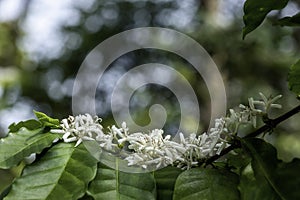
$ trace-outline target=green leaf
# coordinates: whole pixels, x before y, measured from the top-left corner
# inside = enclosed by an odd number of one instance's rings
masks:
[[[44,149],[52,145],[53,140],[60,136],[50,133],[40,134],[44,129],[29,130],[25,128],[21,128],[20,130],[14,133],[10,133],[4,138],[0,139],[0,168],[6,169],[14,166],[18,164],[26,157],[33,153],[40,153]]]
[[[2,192],[1,191],[0,198],[1,200],[5,198],[4,197],[8,194],[11,189],[12,185],[7,186]]]
[[[98,169],[95,179],[91,182],[88,190],[88,194],[98,200],[118,200],[137,199],[141,199],[146,200],[151,199],[156,199],[156,194],[155,181],[153,177],[150,173],[127,173],[120,171],[112,169],[100,163]]]
[[[6,196],[5,200],[42,199],[73,199],[75,200],[85,195],[88,183],[95,177],[97,166],[97,162],[81,144],[75,148],[74,144],[66,143],[59,143],[53,147],[38,161],[33,164],[26,167],[25,168],[21,177],[17,179],[13,184],[10,193]]]
[[[156,171],[154,171],[154,175],[156,183],[157,191],[157,199],[159,199],[168,200],[168,199],[172,200],[175,183],[177,178],[180,173],[182,173],[182,170],[176,167],[169,166]]]
[[[249,33],[256,29],[263,21],[268,13],[273,10],[278,10],[282,9],[287,5],[288,1],[289,0],[247,0],[244,5],[244,13],[243,20],[245,25],[243,29],[243,39]]]
[[[23,121],[20,122],[16,124],[14,123],[12,124],[8,127],[10,132],[17,132],[20,128],[24,127],[28,129],[28,130],[32,130],[41,128],[42,127],[42,123],[36,120],[32,119],[31,120]]]
[[[54,128],[59,128],[60,123],[58,119],[54,119],[41,112],[35,111],[34,112],[34,113],[38,119],[44,126]]]
[[[266,179],[262,176],[255,176],[253,170],[251,166],[251,164],[249,164],[243,171],[241,176],[240,178],[240,182],[239,187],[241,195],[241,199],[246,200],[258,200],[262,199],[275,200],[279,199],[279,198],[274,191],[269,185]]]
[[[278,198],[283,199],[300,199],[300,194],[298,190],[300,183],[300,177],[296,175],[300,170],[300,159],[294,159],[292,162],[288,163],[283,162],[277,159],[277,153],[275,148],[270,144],[261,139],[253,138],[242,140],[243,147],[251,154],[252,158],[252,167],[254,171],[257,181],[265,179]]]
[[[296,63],[290,67],[290,69],[288,77],[289,89],[297,95],[300,96],[300,60],[298,60],[297,63]]]
[[[236,149],[231,152],[235,152],[233,153],[229,153],[226,157],[228,167],[232,168],[232,171],[240,175],[245,168],[251,161],[251,157],[241,149]]]
[[[300,12],[296,14],[297,15],[282,18],[275,22],[274,25],[287,26],[300,26]]]
[[[239,178],[236,174],[226,170],[222,169],[195,168],[186,171],[180,174],[177,179],[175,184],[174,197],[173,195],[174,200],[204,199],[209,200],[229,200],[227,199],[234,200],[238,200],[240,195],[238,189]]]

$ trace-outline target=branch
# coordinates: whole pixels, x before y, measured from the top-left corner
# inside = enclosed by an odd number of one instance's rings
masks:
[[[294,108],[286,113],[278,117],[279,118],[271,119],[268,122],[268,123],[243,138],[248,138],[255,137],[262,133],[264,133],[270,131],[275,128],[278,124],[284,121],[294,115],[300,112],[300,105],[298,105],[298,106]]]
[[[298,105],[298,106],[294,108],[286,113],[282,115],[277,118],[273,119],[269,119],[267,123],[263,126],[244,137],[245,138],[251,138],[256,137],[262,133],[268,132],[272,130],[280,123],[291,117],[296,114],[300,112],[300,105]],[[211,157],[206,160],[206,165],[210,164],[218,159],[223,156],[230,152],[230,151],[241,147],[241,144],[239,140],[235,140],[233,144],[230,146],[226,148],[219,154]]]

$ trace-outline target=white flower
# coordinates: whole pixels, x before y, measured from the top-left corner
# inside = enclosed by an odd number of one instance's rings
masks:
[[[93,118],[88,114],[84,114],[86,115],[71,116],[67,119],[63,119],[61,125],[62,129],[53,129],[49,132],[54,133],[58,133],[63,134],[62,140],[63,139],[67,143],[76,141],[75,147],[76,147],[84,140],[95,140],[95,139],[100,137],[104,134],[102,130],[103,128],[99,123],[100,119],[97,117]]]
[[[256,108],[255,105],[256,104],[260,103],[258,102],[260,101],[253,101],[255,100],[251,97],[249,98],[248,99],[249,105],[251,110],[253,114],[261,114],[263,111],[259,109]]]
[[[134,153],[126,157],[129,166],[134,165],[138,165],[144,168],[148,168],[148,166],[153,166],[154,164],[156,168],[164,167],[165,166],[172,165],[175,161],[179,160],[184,161],[183,156],[187,149],[182,145],[176,142],[170,141],[171,137],[170,135],[163,137],[163,130],[159,129],[155,129],[148,133],[149,134],[144,134],[139,132],[130,134],[127,138],[128,144],[129,142],[128,148],[134,150]]]
[[[36,159],[36,153],[33,153],[28,156],[24,158],[24,162],[27,164],[29,164],[33,163]]]
[[[281,95],[277,95],[276,97],[272,98],[268,98],[263,94],[260,92],[259,94],[261,97],[263,101],[256,101],[256,103],[262,105],[264,109],[264,110],[267,114],[271,108],[276,108],[280,109],[283,107],[279,104],[275,104],[274,102],[275,102],[283,96]]]
[[[262,100],[253,100],[253,98],[250,98],[249,100],[249,104],[251,108],[252,111],[257,111],[261,113],[265,113],[267,114],[270,110],[272,108],[281,108],[283,107],[279,104],[275,104],[274,102],[275,102],[283,96],[281,95],[277,95],[276,97],[272,98],[267,98],[264,94],[260,92],[259,95],[261,96]],[[261,109],[255,108],[255,104],[256,105],[261,107]]]

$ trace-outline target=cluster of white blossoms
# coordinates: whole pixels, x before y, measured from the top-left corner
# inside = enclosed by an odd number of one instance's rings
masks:
[[[63,119],[61,125],[61,129],[52,129],[51,133],[59,133],[64,134],[62,138],[64,142],[76,142],[75,146],[77,146],[84,140],[92,140],[97,141],[101,148],[116,155],[119,151],[126,152],[125,157],[122,153],[122,157],[128,162],[128,166],[140,166],[146,170],[150,165],[157,168],[173,165],[184,169],[188,169],[194,166],[199,166],[209,157],[220,154],[224,148],[228,147],[232,139],[238,132],[240,125],[245,124],[251,124],[256,127],[257,116],[267,115],[271,108],[281,108],[281,105],[273,103],[281,97],[281,94],[274,98],[267,98],[260,92],[261,100],[256,100],[249,98],[249,106],[240,105],[238,111],[231,109],[228,116],[216,119],[213,127],[209,131],[199,135],[192,133],[186,137],[180,132],[178,141],[171,140],[171,135],[164,135],[163,129],[155,129],[147,133],[137,132],[131,134],[124,121],[120,127],[114,126],[108,127],[108,132],[104,132],[100,123],[101,119],[97,117],[92,117],[88,114],[75,116],[71,116],[67,119]]]

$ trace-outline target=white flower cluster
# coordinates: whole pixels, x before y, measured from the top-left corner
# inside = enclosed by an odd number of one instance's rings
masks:
[[[232,109],[229,110],[230,112],[229,116],[224,118],[226,122],[226,125],[229,130],[228,131],[234,134],[237,134],[238,129],[240,125],[245,124],[252,124],[256,129],[257,121],[257,117],[262,116],[268,116],[268,114],[271,108],[279,108],[283,107],[279,104],[277,104],[273,103],[282,97],[282,95],[279,95],[273,98],[267,98],[264,94],[260,93],[258,94],[261,96],[262,100],[254,100],[252,97],[248,99],[249,106],[246,106],[242,104],[240,104],[239,108],[241,109],[237,112]]]
[[[186,137],[180,132],[178,142],[172,140],[170,135],[163,136],[163,130],[159,129],[155,129],[147,133],[138,132],[134,133],[130,133],[124,121],[120,127],[114,126],[108,128],[109,132],[103,133],[103,127],[100,125],[101,119],[97,117],[93,118],[88,114],[75,116],[71,116],[67,119],[63,119],[61,125],[61,129],[52,129],[51,133],[62,133],[64,142],[76,142],[75,146],[77,146],[84,140],[96,140],[102,148],[113,153],[117,153],[125,149],[129,150],[126,154],[124,159],[127,160],[129,166],[140,166],[145,169],[151,166],[158,168],[170,165],[174,165],[181,168],[187,169],[201,164],[209,157],[220,154],[223,149],[230,145],[231,138],[238,133],[239,126],[243,124],[252,124],[255,128],[256,124],[256,117],[267,114],[271,108],[281,108],[280,104],[274,104],[275,101],[279,99],[281,95],[271,99],[266,98],[261,92],[262,102],[249,97],[249,107],[241,104],[239,112],[231,109],[229,115],[215,120],[215,124],[209,131],[197,136],[194,132]]]
[[[62,136],[63,141],[67,143],[76,141],[75,147],[76,147],[84,140],[93,140],[103,138],[107,138],[107,135],[102,132],[103,128],[100,124],[101,119],[97,117],[93,118],[88,114],[85,115],[80,115],[73,117],[74,116],[69,116],[69,118],[65,119],[62,120],[61,127],[63,129],[51,129],[52,134],[53,133],[59,133],[63,134],[63,138]]]

